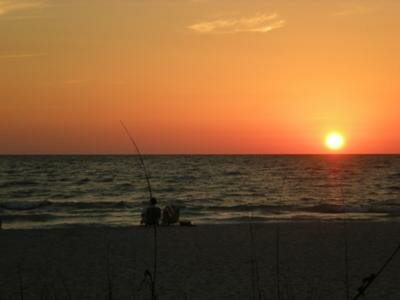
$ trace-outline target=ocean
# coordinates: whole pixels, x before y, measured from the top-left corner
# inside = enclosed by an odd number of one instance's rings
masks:
[[[150,174],[153,192],[161,208],[173,200],[181,209],[181,219],[190,220],[196,224],[208,224],[258,222],[278,222],[321,221],[332,222],[340,220],[400,221],[400,155],[152,155],[143,157]],[[148,201],[148,188],[137,156],[100,156],[0,156],[0,218],[4,229],[54,228],[81,225],[126,226],[139,224],[141,210]]]

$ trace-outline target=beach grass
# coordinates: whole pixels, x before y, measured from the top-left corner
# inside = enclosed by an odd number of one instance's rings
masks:
[[[343,283],[343,229],[342,223],[298,222],[294,223],[279,223],[279,231],[276,224],[254,224],[254,241],[249,243],[249,228],[247,224],[237,225],[208,225],[192,227],[158,227],[157,296],[161,299],[250,299],[253,290],[256,298],[269,299],[346,299],[346,289]],[[154,233],[151,228],[135,227],[105,228],[101,227],[77,227],[66,229],[36,230],[3,230],[0,235],[1,254],[0,259],[0,292],[3,299],[40,299],[44,296],[52,300],[55,294],[60,299],[144,299],[151,294],[147,288],[132,294],[132,290],[141,282],[137,279],[143,278],[143,271],[153,268],[153,243]],[[356,295],[362,278],[378,270],[397,246],[400,229],[400,223],[374,222],[350,222],[348,251],[352,254],[348,281],[350,299]],[[400,259],[395,257],[365,294],[370,299],[398,299],[400,295],[398,287],[399,279]],[[252,268],[250,257],[257,257]],[[103,247],[108,242],[111,247]]]

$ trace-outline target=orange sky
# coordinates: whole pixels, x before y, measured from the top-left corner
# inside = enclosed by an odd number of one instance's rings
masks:
[[[342,153],[400,153],[399,97],[400,93],[400,2],[391,0],[338,1],[290,0],[268,1],[172,0],[66,1],[0,0],[0,154],[132,153],[131,147],[118,121],[123,119],[144,153],[327,153],[323,139],[330,130],[340,131],[347,137],[347,144]]]

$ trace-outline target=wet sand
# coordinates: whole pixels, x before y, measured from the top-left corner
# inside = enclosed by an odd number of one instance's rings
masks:
[[[37,230],[0,230],[0,299],[20,299],[21,286],[25,299],[108,299],[110,282],[113,299],[148,299],[149,288],[146,284],[138,291],[146,269],[153,270],[153,232],[152,228],[134,227],[115,228],[97,227],[76,227],[65,229]],[[236,225],[205,225],[194,227],[159,227],[158,235],[157,291],[160,299],[258,299],[258,294],[264,299],[277,299],[276,276],[276,240],[277,224],[253,224],[253,242],[250,234],[249,225]],[[340,223],[305,222],[301,223],[279,223],[279,250],[281,299],[345,299],[344,226]],[[400,241],[400,223],[357,222],[348,224],[349,281],[350,299],[355,295],[362,278],[378,270]],[[400,256],[397,256],[367,291],[367,299],[400,299]]]

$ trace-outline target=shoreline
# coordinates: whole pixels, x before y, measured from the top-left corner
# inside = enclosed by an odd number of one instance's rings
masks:
[[[288,225],[293,224],[343,224],[345,223],[351,226],[353,224],[364,224],[368,223],[377,224],[388,224],[386,223],[400,224],[400,218],[360,219],[318,219],[297,219],[289,220],[285,219],[281,220],[278,219],[269,221],[260,221],[256,220],[252,221],[246,221],[234,222],[226,221],[201,223],[192,222],[194,226],[192,227],[210,227],[217,226],[215,227],[234,226],[249,226],[250,224],[271,226],[274,225],[284,224]],[[105,230],[110,229],[119,229],[123,230],[139,228],[145,228],[145,226],[138,223],[132,223],[131,225],[121,224],[103,224],[95,223],[63,224],[57,225],[53,224],[47,225],[40,225],[36,227],[28,227],[24,228],[12,227],[8,227],[9,223],[3,221],[1,230],[6,231],[20,231],[53,230],[85,229],[101,229]],[[161,228],[167,227],[174,228],[189,227],[187,226],[181,226],[176,224],[172,225],[161,225],[157,226]]]

